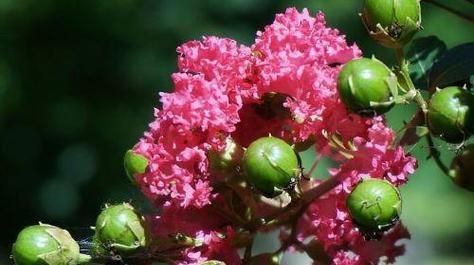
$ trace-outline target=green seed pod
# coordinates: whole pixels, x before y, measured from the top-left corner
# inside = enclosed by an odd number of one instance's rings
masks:
[[[419,0],[365,0],[362,16],[363,21],[371,36],[371,37],[384,46],[391,48],[399,48],[411,40],[414,35],[418,32],[421,27],[421,10]]]
[[[130,204],[126,203],[109,206],[107,204],[98,217],[96,223],[94,241],[97,245],[96,250],[97,254],[102,255],[106,255],[110,252],[117,253],[123,255],[135,254],[147,246],[148,240],[145,224],[143,219]]]
[[[350,61],[344,65],[339,75],[338,82],[338,89],[341,99],[352,112],[369,115],[382,114],[390,110],[393,105],[391,102],[392,98],[389,83],[389,79],[395,77],[388,67],[378,60],[374,58],[370,59],[366,58],[361,58]]]
[[[435,93],[430,100],[427,118],[430,131],[433,135],[437,136],[450,143],[458,143],[467,139],[474,131],[474,95],[461,87],[451,86],[440,90]]]
[[[141,174],[145,173],[145,171],[148,165],[148,160],[143,156],[139,154],[134,153],[133,150],[129,150],[125,153],[124,158],[124,168],[126,173],[128,177],[132,183],[136,184],[135,175],[136,173]]]
[[[237,166],[240,165],[244,151],[245,150],[230,137],[226,138],[226,139],[226,145],[225,149],[219,152],[212,150],[209,153],[209,159],[211,172],[217,174],[223,174],[230,173],[230,174],[235,172]]]
[[[247,149],[243,158],[243,168],[249,183],[255,187],[267,197],[274,197],[281,193],[284,189],[290,189],[299,177],[300,173],[300,167],[299,160],[297,155],[290,145],[281,139],[269,136],[261,138],[253,142]]]
[[[74,265],[88,262],[91,258],[89,255],[80,254],[79,245],[71,236],[68,231],[62,229],[54,226],[40,223],[39,225],[28,226],[19,233],[17,239],[12,248],[12,255],[16,265]]]
[[[384,231],[390,229],[399,218],[401,211],[402,202],[400,193],[394,186],[387,181],[378,179],[367,179],[358,184],[347,198],[347,206],[353,220],[363,231],[374,232]]]
[[[284,189],[291,189],[293,185],[299,177],[301,172],[299,158],[291,146],[281,139],[270,136],[261,138],[253,142],[247,149],[242,160],[244,171],[247,177],[248,182],[268,197],[274,197],[280,194]]]
[[[455,157],[452,162],[450,168],[449,174],[457,185],[470,191],[474,192],[474,143],[465,147],[461,154]]]

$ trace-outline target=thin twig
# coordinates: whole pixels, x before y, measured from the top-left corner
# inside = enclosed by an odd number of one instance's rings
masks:
[[[303,214],[307,211],[307,209],[312,202],[326,193],[330,191],[340,184],[341,180],[336,176],[332,176],[322,182],[318,185],[304,193],[303,202],[296,212],[290,217],[293,217],[288,220],[292,220],[291,225],[291,231],[289,237],[283,243],[278,250],[274,252],[275,255],[279,254],[283,252],[290,246],[294,244],[299,244],[297,237],[297,228],[298,222]]]
[[[303,174],[309,178],[313,177],[312,176],[312,175],[316,169],[321,159],[322,155],[320,154],[318,154],[315,159],[309,171],[305,174]]]
[[[461,12],[450,7],[446,5],[433,0],[423,0],[423,1],[431,4],[445,10],[458,16],[472,23],[474,23],[474,17],[467,14]]]
[[[243,263],[246,264],[249,262],[252,257],[252,251],[254,240],[254,235],[252,235],[251,241],[249,243],[246,247],[245,250],[244,254],[244,258]]]
[[[426,114],[428,111],[428,105],[426,101],[424,99],[419,90],[415,87],[413,82],[410,77],[408,66],[408,65],[405,58],[404,53],[402,48],[399,48],[395,50],[398,63],[399,63],[399,70],[401,75],[403,76],[409,87],[409,91],[413,92],[414,94],[414,99],[422,111]]]
[[[333,189],[341,183],[341,181],[337,176],[333,176],[325,180],[318,185],[304,193],[303,199],[305,204],[303,205],[308,206],[311,202],[325,194]]]

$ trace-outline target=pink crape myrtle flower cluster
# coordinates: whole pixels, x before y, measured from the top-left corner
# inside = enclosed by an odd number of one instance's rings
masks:
[[[245,148],[258,138],[271,134],[295,145],[313,140],[317,153],[337,161],[339,166],[328,170],[328,175],[339,179],[341,184],[312,202],[297,222],[296,230],[298,243],[288,246],[288,250],[300,251],[310,242],[317,242],[333,263],[338,265],[375,264],[382,260],[391,262],[405,250],[396,241],[410,236],[400,223],[377,241],[367,241],[352,222],[344,201],[356,184],[366,177],[385,179],[397,186],[403,185],[416,167],[416,160],[396,145],[394,132],[386,126],[383,116],[365,117],[348,112],[337,92],[337,76],[343,64],[362,55],[357,45],[348,45],[345,38],[337,29],[328,28],[321,12],[312,17],[306,9],[300,12],[292,7],[281,14],[277,14],[274,22],[257,33],[255,43],[249,47],[227,38],[205,37],[200,41],[190,41],[177,48],[178,58],[178,71],[172,75],[175,90],[171,93],[160,93],[161,107],[155,110],[155,120],[150,124],[149,129],[135,146],[133,151],[146,157],[150,161],[145,173],[134,176],[144,194],[160,209],[160,213],[149,218],[154,234],[164,239],[178,233],[193,239],[194,243],[179,252],[176,264],[199,264],[207,260],[220,260],[229,265],[241,264],[238,248],[241,226],[230,218],[219,214],[215,209],[226,203],[218,187],[229,178],[211,172],[208,153],[212,150],[224,150],[228,136]],[[256,107],[267,93],[279,93],[286,96],[282,106],[289,114],[269,117],[257,112]],[[286,226],[281,226],[281,240],[290,236]],[[319,180],[307,180],[309,186],[318,186]]]

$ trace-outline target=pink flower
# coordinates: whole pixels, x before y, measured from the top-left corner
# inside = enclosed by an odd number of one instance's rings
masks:
[[[403,254],[403,247],[394,245],[398,239],[410,237],[408,233],[401,225],[384,235],[380,242],[368,242],[353,224],[346,207],[346,200],[352,189],[364,178],[384,178],[396,185],[403,185],[408,179],[408,175],[414,172],[416,165],[416,159],[406,155],[401,146],[394,149],[391,146],[394,140],[394,132],[386,127],[379,116],[371,120],[366,120],[367,130],[364,137],[360,136],[355,137],[352,142],[352,149],[344,150],[350,153],[353,157],[343,161],[339,168],[331,170],[332,174],[340,179],[341,184],[330,192],[312,203],[303,217],[299,220],[298,229],[298,240],[303,241],[306,237],[314,236],[324,247],[327,252],[334,260],[334,264],[377,264],[381,257],[386,256],[392,263],[396,255]],[[351,256],[342,255],[339,249],[344,246],[348,247],[352,251],[356,254]],[[369,246],[372,250],[366,251]]]
[[[223,135],[228,134],[235,130],[235,124],[239,122],[238,112],[239,108],[238,104],[231,103],[228,97],[216,81],[205,81],[203,75],[174,74],[175,92],[170,94],[161,93],[161,98],[163,109],[155,111],[156,120],[150,125],[150,129],[135,147],[135,152],[143,155],[151,161],[146,173],[137,177],[143,192],[153,200],[163,201],[167,203],[178,203],[185,208],[190,205],[201,207],[209,203],[212,189],[209,182],[207,151],[211,148],[220,148],[223,143]]]
[[[362,263],[360,261],[360,257],[355,254],[350,252],[351,251],[347,251],[339,250],[341,251],[337,251],[336,255],[334,256],[333,263],[335,265],[362,265]]]
[[[352,251],[356,253],[364,263],[362,264],[376,264],[382,261],[386,264],[391,264],[395,262],[395,258],[404,254],[405,250],[405,246],[398,241],[405,239],[410,239],[410,235],[407,229],[400,223],[393,228],[384,235],[381,240],[377,241],[368,241],[360,238],[355,242],[351,245]]]
[[[226,93],[233,103],[237,103],[240,105],[243,101],[247,102],[252,101],[258,98],[255,85],[253,82],[253,60],[250,48],[243,45],[238,45],[235,40],[224,38],[211,37],[204,37],[202,41],[190,41],[177,48],[178,56],[178,67],[181,72],[190,73],[199,73],[204,75],[205,80],[211,81],[213,80],[217,82],[222,90]]]
[[[313,201],[298,222],[297,237],[300,242],[312,237],[321,244],[336,265],[360,265],[378,262],[382,256],[387,256],[390,263],[404,248],[395,244],[398,239],[408,237],[407,231],[398,227],[385,235],[380,242],[367,242],[353,224],[346,207],[346,198],[357,183],[365,178],[383,178],[398,186],[404,184],[416,168],[416,161],[400,147],[394,146],[395,134],[385,123],[383,117],[363,117],[349,112],[339,98],[337,87],[337,77],[343,64],[362,55],[357,45],[349,45],[338,30],[327,27],[322,12],[312,18],[306,8],[301,12],[289,7],[285,13],[276,15],[275,21],[257,34],[256,43],[249,48],[226,38],[204,37],[202,41],[190,41],[177,48],[178,56],[178,73],[173,74],[174,92],[160,93],[162,106],[155,110],[155,120],[150,124],[149,129],[135,146],[133,150],[150,160],[146,172],[135,176],[140,188],[161,210],[160,216],[152,219],[155,236],[165,239],[178,232],[200,243],[188,245],[180,249],[176,264],[196,264],[211,259],[221,260],[230,265],[242,263],[233,242],[238,232],[236,224],[216,213],[215,208],[223,208],[223,192],[216,188],[223,180],[209,172],[208,152],[212,149],[221,150],[224,146],[226,137],[231,136],[236,142],[245,147],[258,138],[271,134],[292,143],[300,143],[310,138],[315,139],[317,151],[339,163],[338,167],[330,169],[328,174],[340,180],[341,184],[323,196]],[[275,93],[286,96],[283,101],[269,102],[267,96]],[[260,212],[269,212],[263,205],[256,205]]]
[[[285,13],[276,15],[275,21],[262,32],[257,32],[256,43],[251,47],[257,55],[256,64],[258,91],[260,95],[269,92],[279,92],[289,96],[284,106],[288,108],[294,121],[290,126],[286,125],[291,134],[288,140],[299,142],[306,140],[310,135],[319,133],[323,128],[324,116],[336,109],[345,113],[345,109],[336,107],[341,104],[337,94],[336,81],[340,69],[339,65],[360,56],[361,52],[356,45],[348,46],[344,36],[339,34],[337,30],[326,27],[324,16],[321,12],[313,19],[306,8],[300,13],[294,8],[288,8]]]
[[[178,248],[178,253],[182,257],[176,260],[176,264],[186,265],[199,264],[207,260],[218,260],[223,261],[229,265],[239,265],[241,262],[237,249],[233,244],[236,234],[228,221],[217,214],[216,210],[210,206],[199,208],[188,207],[184,209],[176,206],[170,206],[164,208],[160,216],[150,216],[148,219],[153,230],[154,239],[164,242],[168,242],[174,238],[178,233],[194,240],[194,244]],[[168,248],[175,249],[177,248],[172,244],[162,244],[160,250],[169,254]]]

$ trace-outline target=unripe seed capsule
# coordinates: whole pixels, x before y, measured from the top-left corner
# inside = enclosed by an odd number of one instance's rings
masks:
[[[421,10],[419,0],[364,0],[364,7],[362,16],[364,23],[370,34],[374,39],[384,46],[391,48],[398,48],[410,41],[415,34],[421,27]]]
[[[300,173],[300,169],[299,160],[297,155],[290,145],[281,139],[269,136],[261,138],[253,142],[247,149],[243,158],[243,166],[248,182],[255,187],[267,197],[272,197],[276,196],[286,189],[290,188],[298,180]]]
[[[132,183],[136,183],[135,176],[135,174],[141,174],[145,173],[146,168],[148,165],[148,160],[143,156],[134,152],[133,150],[129,150],[125,153],[124,158],[124,168],[127,175],[129,179]]]
[[[344,65],[339,75],[338,82],[338,89],[340,97],[346,106],[353,112],[367,115],[382,114],[390,110],[393,105],[389,103],[391,99],[391,94],[389,84],[389,78],[394,78],[393,74],[388,67],[378,60],[374,58],[370,59],[366,58],[361,58],[350,61]]]
[[[54,226],[40,223],[41,224],[26,227],[19,233],[17,239],[12,248],[12,255],[16,265],[75,265],[88,262],[91,258],[89,255],[80,254],[78,243],[72,238],[68,231],[62,229]]]
[[[437,136],[450,143],[458,143],[467,139],[474,131],[474,95],[465,89],[455,86],[451,86],[440,90],[435,93],[430,100],[427,118],[430,131],[433,135]]]
[[[104,251],[117,253],[123,255],[133,254],[141,250],[146,247],[148,238],[144,220],[129,203],[124,203],[105,207],[97,218],[95,230],[94,241],[98,245],[96,249],[97,254],[103,254],[108,255]]]
[[[453,180],[457,185],[470,191],[474,191],[474,143],[465,147],[461,154],[455,157],[452,162],[449,173]]]
[[[367,179],[358,184],[347,198],[347,205],[350,214],[355,224],[357,224],[363,231],[374,232],[384,231],[390,229],[399,218],[401,211],[402,200],[398,189],[387,181],[378,179]]]

